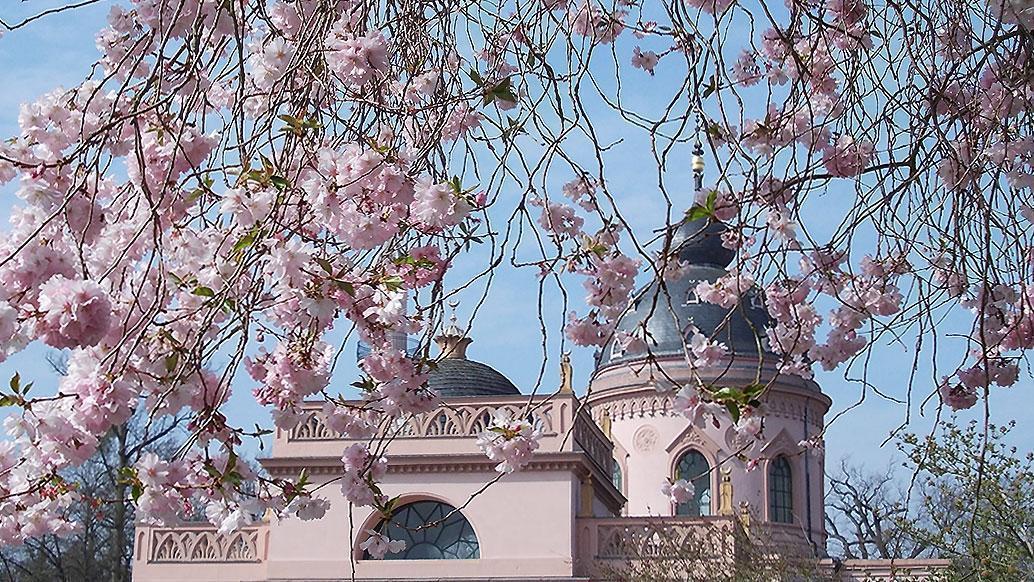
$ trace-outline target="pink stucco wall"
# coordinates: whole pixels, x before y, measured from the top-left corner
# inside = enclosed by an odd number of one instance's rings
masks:
[[[820,430],[830,400],[805,382],[779,379],[766,396],[765,443],[751,453],[767,458],[786,453],[793,461],[795,524],[767,524],[767,465],[747,472],[740,461],[728,461],[736,514],[704,518],[672,517],[673,507],[659,491],[660,484],[673,473],[678,456],[689,447],[698,448],[713,465],[741,446],[727,426],[688,426],[685,419],[671,412],[671,395],[659,395],[646,383],[646,371],[616,366],[595,377],[586,402],[566,393],[536,400],[531,410],[545,432],[534,461],[522,472],[507,475],[486,489],[484,485],[499,475],[473,442],[484,414],[498,408],[524,411],[528,396],[454,398],[443,408],[409,420],[400,437],[389,444],[390,469],[381,486],[384,493],[408,501],[436,499],[461,508],[479,538],[480,560],[364,560],[356,547],[378,520],[369,508],[350,508],[333,480],[341,473],[340,454],[350,442],[328,432],[316,413],[298,429],[276,433],[271,456],[262,463],[273,476],[294,477],[304,468],[314,483],[330,483],[319,491],[332,502],[326,517],[314,522],[268,519],[232,536],[219,536],[208,524],[182,524],[172,527],[138,526],[133,578],[138,582],[211,582],[326,579],[359,580],[488,580],[591,580],[598,560],[620,559],[606,543],[616,535],[645,540],[659,527],[690,528],[717,523],[738,528],[740,504],[745,502],[752,517],[783,539],[806,546],[809,533],[818,548],[824,548],[822,455],[807,457],[811,472],[810,497],[797,441]],[[926,572],[945,565],[939,561],[819,563],[845,579],[924,579]],[[729,368],[720,380],[729,383],[754,381],[755,366]],[[611,464],[615,458],[622,468],[623,486],[621,492],[611,484]],[[712,514],[719,510],[719,478],[716,472],[712,486]],[[675,362],[665,372],[677,379],[689,373]],[[807,508],[812,510],[812,526],[807,529]],[[901,576],[912,568],[912,578]]]
[[[485,576],[495,572],[512,572],[530,576],[571,576],[573,560],[573,530],[557,520],[559,515],[575,515],[577,483],[568,471],[541,471],[509,475],[473,498],[494,475],[489,472],[413,473],[389,474],[380,488],[390,497],[403,495],[402,502],[433,498],[458,507],[471,500],[461,511],[474,528],[479,541],[481,560],[412,561],[363,560],[357,551],[356,575],[362,578],[419,578],[430,569],[453,576]],[[355,547],[351,540],[364,538],[363,532],[379,521],[369,508],[355,508],[350,517],[347,504],[337,487],[323,489],[333,505],[327,515],[317,524],[291,520],[284,521],[271,528],[268,576],[287,578],[302,570],[314,578],[346,578],[351,575],[350,555]]]
[[[675,467],[681,455],[689,449],[701,451],[712,468],[721,463],[722,469],[728,469],[734,492],[734,506],[739,512],[744,501],[756,519],[768,520],[768,462],[776,456],[785,455],[792,467],[794,524],[820,548],[825,548],[823,454],[803,454],[798,442],[821,431],[830,400],[811,383],[783,375],[773,382],[763,400],[766,406],[764,442],[742,448],[748,443],[737,440],[727,417],[718,429],[703,419],[691,427],[684,417],[672,412],[673,394],[660,394],[649,384],[650,368],[640,364],[615,367],[605,370],[594,378],[588,399],[598,424],[608,424],[623,473],[624,493],[628,500],[624,514],[631,516],[672,516],[675,508],[660,490],[661,483],[675,474]],[[758,374],[758,366],[741,363],[724,369],[721,378],[702,378],[720,384],[740,385],[753,382]],[[692,383],[696,380],[680,358],[660,362],[666,375],[676,381]],[[712,473],[712,515],[718,511],[720,471]],[[758,467],[749,471],[741,460],[733,458],[738,451],[762,460]],[[770,381],[775,371],[767,366],[762,369],[762,382]]]

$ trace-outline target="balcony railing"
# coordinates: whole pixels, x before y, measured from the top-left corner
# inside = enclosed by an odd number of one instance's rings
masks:
[[[152,564],[244,563],[259,563],[264,561],[267,524],[260,524],[243,528],[230,534],[220,534],[214,526],[206,523],[186,523],[173,526],[150,526],[137,524],[137,560]]]

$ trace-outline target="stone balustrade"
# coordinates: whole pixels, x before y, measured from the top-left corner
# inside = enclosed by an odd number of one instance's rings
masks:
[[[512,416],[526,416],[541,432],[539,453],[582,451],[609,481],[613,465],[613,446],[579,400],[572,395],[539,396],[516,395],[495,397],[455,398],[427,413],[407,416],[380,430],[393,438],[387,455],[424,455],[465,453],[481,454],[476,445],[477,436],[488,427],[497,411],[501,410]],[[306,404],[307,415],[304,421],[291,430],[277,432],[274,448],[279,456],[305,455],[310,457],[323,456],[339,457],[342,449],[350,439],[332,430],[327,426],[320,404]]]
[[[263,560],[265,537],[268,526],[264,523],[247,527],[227,535],[220,534],[215,527],[207,523],[183,523],[172,527],[137,524],[137,559],[151,564],[170,563],[257,563]]]
[[[467,436],[476,436],[485,430],[498,410],[503,410],[512,416],[524,414],[527,398],[524,403],[515,403],[509,397],[507,402],[482,402],[443,406],[425,414],[413,415],[401,419],[399,423],[388,429],[397,439],[416,439]],[[306,441],[349,440],[327,427],[324,416],[319,408],[313,408],[303,422],[289,432],[287,438],[289,442]],[[533,423],[541,429],[544,435],[557,435],[556,406],[552,403],[544,403],[527,413]]]

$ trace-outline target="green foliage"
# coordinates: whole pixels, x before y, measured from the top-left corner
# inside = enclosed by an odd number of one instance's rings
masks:
[[[717,197],[717,190],[710,190],[703,205],[695,205],[686,212],[686,218],[690,221],[706,218],[714,218],[716,209]]]
[[[1018,581],[1034,578],[1034,453],[1023,454],[1006,442],[1014,424],[1004,426],[984,425],[974,421],[963,427],[945,422],[938,437],[904,436],[899,446],[907,460],[906,466],[916,472],[921,496],[918,519],[903,521],[905,532],[930,549],[932,555],[953,560],[953,565],[945,575],[948,580]]]

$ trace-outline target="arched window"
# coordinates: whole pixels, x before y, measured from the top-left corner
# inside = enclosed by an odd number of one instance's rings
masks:
[[[692,501],[679,504],[676,510],[676,515],[701,516],[711,515],[711,477],[709,464],[704,456],[698,451],[690,449],[680,457],[676,467],[676,479],[684,479],[692,482],[695,492],[695,497]]]
[[[473,529],[465,517],[451,505],[435,501],[418,501],[404,506],[396,510],[390,520],[384,520],[375,529],[390,539],[405,541],[406,547],[402,552],[388,553],[383,558],[389,560],[460,559],[480,559],[479,544]],[[370,559],[369,554],[364,554],[364,559]]]
[[[623,477],[620,465],[617,459],[612,459],[612,482],[615,488],[620,492],[622,492],[623,482]]]
[[[789,462],[785,456],[778,456],[769,463],[768,477],[769,516],[771,521],[782,523],[793,523],[792,469]]]

